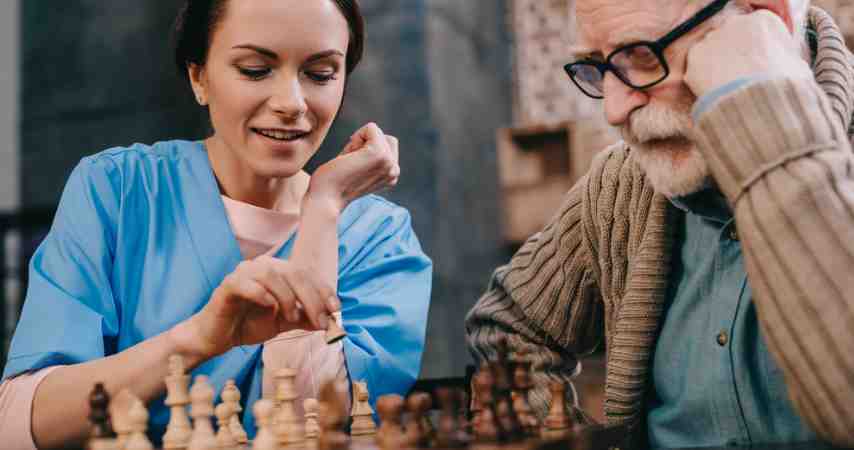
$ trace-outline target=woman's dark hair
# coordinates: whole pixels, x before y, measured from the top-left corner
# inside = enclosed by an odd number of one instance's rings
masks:
[[[228,0],[187,0],[177,17],[174,33],[175,45],[175,62],[179,73],[184,79],[188,77],[187,68],[189,64],[205,65],[207,59],[211,38],[226,12]],[[364,19],[361,13],[357,0],[330,0],[335,3],[347,21],[350,33],[349,43],[346,58],[346,71],[348,75],[354,70],[362,58],[364,49],[365,31]]]

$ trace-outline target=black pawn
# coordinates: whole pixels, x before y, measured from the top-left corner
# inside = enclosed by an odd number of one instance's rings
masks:
[[[112,438],[116,436],[113,430],[110,422],[109,409],[110,397],[103,384],[104,383],[96,383],[90,395],[89,400],[90,410],[89,419],[91,424],[90,433],[90,438],[96,439],[99,438]]]

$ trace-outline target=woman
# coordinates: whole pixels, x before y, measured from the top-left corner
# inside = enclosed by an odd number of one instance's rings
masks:
[[[187,75],[198,102],[208,108],[214,134],[203,142],[175,141],[113,149],[83,159],[68,180],[52,229],[32,259],[27,297],[4,372],[4,405],[24,397],[24,408],[32,404],[32,423],[19,422],[17,428],[33,431],[26,444],[49,448],[82,443],[87,433],[87,395],[96,381],[104,381],[109,393],[128,388],[150,406],[150,434],[158,440],[169,417],[162,400],[169,355],[180,354],[195,374],[207,374],[218,393],[228,379],[236,379],[246,405],[252,405],[270,379],[271,365],[297,365],[304,374],[302,391],[311,395],[319,377],[340,377],[368,381],[372,396],[408,390],[420,368],[431,279],[431,262],[422,252],[405,210],[368,193],[397,184],[397,140],[370,123],[356,132],[339,156],[309,176],[301,169],[322,143],[341,106],[347,78],[360,60],[364,36],[362,18],[355,0],[206,0],[190,0],[178,19],[176,59],[181,72]],[[347,335],[338,346],[326,346],[321,335],[339,309]],[[251,436],[255,430],[252,415],[244,407],[243,422]],[[5,417],[30,417],[23,410],[6,407]]]

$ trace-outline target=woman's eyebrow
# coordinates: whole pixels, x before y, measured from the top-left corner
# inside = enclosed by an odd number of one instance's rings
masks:
[[[254,51],[262,55],[274,60],[278,60],[278,56],[277,53],[269,49],[251,44],[243,44],[232,47],[234,49],[246,49]]]
[[[312,62],[332,56],[336,56],[345,57],[344,53],[338,50],[332,49],[327,50],[311,55],[307,60],[307,62]]]

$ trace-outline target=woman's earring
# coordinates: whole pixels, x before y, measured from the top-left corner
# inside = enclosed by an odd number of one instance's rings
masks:
[[[197,95],[197,100],[198,104],[202,106],[206,106],[206,102],[202,96],[201,95]]]

